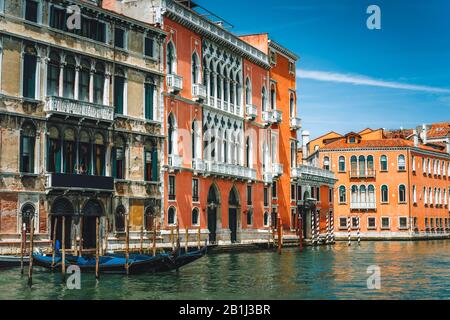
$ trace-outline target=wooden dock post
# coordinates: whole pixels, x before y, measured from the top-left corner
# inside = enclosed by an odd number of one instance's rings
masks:
[[[302,218],[299,214],[298,219],[298,227],[299,245],[299,251],[302,251],[303,249],[303,225]]]
[[[54,218],[53,234],[52,245],[52,268],[54,267],[56,243],[56,235],[57,225],[58,219],[56,215]]]
[[[282,218],[278,217],[277,229],[278,233],[278,253],[281,254],[282,252],[282,230],[281,219]]]
[[[197,245],[199,251],[201,248],[201,227],[199,227],[198,230],[198,243]]]
[[[154,224],[153,233],[152,250],[153,256],[156,256],[156,237],[157,229],[157,225],[156,223]]]
[[[62,275],[62,282],[65,282],[65,231],[65,216],[63,216],[62,219],[62,257],[61,273]]]
[[[98,217],[96,217],[96,262],[95,271],[96,279],[99,279],[99,260],[100,242],[100,218]]]
[[[170,240],[172,248],[172,251],[174,251],[174,232],[173,227],[171,227],[170,232]]]
[[[141,225],[140,234],[140,246],[139,253],[142,254],[143,252],[143,242],[144,230],[143,225]]]
[[[357,217],[357,241],[359,247],[361,244],[360,228],[360,217]]]
[[[83,224],[84,220],[82,215],[80,218],[80,232],[79,249],[79,256],[81,257],[83,254]]]
[[[26,243],[26,225],[24,222],[21,227],[21,249],[20,247],[21,255],[21,273],[23,276],[24,272],[24,254]]]
[[[110,218],[106,217],[105,224],[105,234],[104,243],[105,247],[104,249],[104,253],[107,253],[108,251],[108,244],[109,246],[108,242],[109,230],[109,219]]]
[[[176,243],[177,251],[180,247],[180,238],[179,225],[177,222],[176,231],[176,236],[177,238]]]
[[[188,244],[189,238],[189,230],[186,226],[185,231],[186,236],[185,241],[185,253],[189,252],[188,251],[189,242]]]
[[[28,284],[31,288],[32,284],[32,280],[33,264],[33,260],[34,240],[34,217],[32,217],[30,223],[30,252],[29,257],[30,255],[29,262],[28,280]]]
[[[129,273],[129,237],[129,221],[127,216],[125,220],[126,226],[126,245],[125,243],[126,247],[125,249],[126,263],[125,265],[126,271],[127,276]]]

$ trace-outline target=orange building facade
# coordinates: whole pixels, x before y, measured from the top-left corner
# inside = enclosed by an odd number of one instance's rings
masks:
[[[448,237],[450,233],[450,155],[446,146],[429,142],[426,137],[429,132],[425,129],[410,130],[409,135],[398,135],[381,129],[377,130],[366,129],[358,133],[350,133],[344,136],[333,134],[323,136],[311,142],[311,145],[317,145],[311,157],[313,162],[327,170],[334,171],[338,180],[334,193],[335,208],[334,206],[335,232],[337,238],[348,238],[349,222],[351,237],[356,237],[359,229],[361,239],[390,239],[433,238]]]

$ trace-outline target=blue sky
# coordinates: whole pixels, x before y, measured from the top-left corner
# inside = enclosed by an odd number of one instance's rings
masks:
[[[253,33],[269,32],[271,38],[289,48],[301,57],[297,65],[298,73],[298,112],[303,122],[303,127],[315,137],[331,130],[343,133],[368,128],[389,128],[412,127],[424,123],[450,121],[450,0],[389,0],[385,1],[347,0],[199,0],[195,1],[234,25],[233,32],[239,35]],[[366,21],[369,16],[366,12],[367,7],[374,4],[381,8],[381,30],[369,30],[366,26]]]

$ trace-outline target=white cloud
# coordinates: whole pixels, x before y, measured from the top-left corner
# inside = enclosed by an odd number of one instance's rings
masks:
[[[346,83],[356,85],[362,85],[380,87],[398,89],[418,91],[433,93],[450,93],[450,89],[444,88],[435,87],[403,83],[399,82],[387,81],[371,78],[363,75],[351,74],[345,74],[332,72],[313,70],[309,70],[297,69],[297,75],[299,79],[310,79],[320,81],[332,82],[341,83]]]

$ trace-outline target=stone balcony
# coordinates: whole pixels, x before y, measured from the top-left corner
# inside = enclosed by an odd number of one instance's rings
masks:
[[[263,179],[264,183],[269,184],[271,184],[273,181],[274,177],[272,173],[268,172],[267,172],[263,174]]]
[[[269,111],[264,111],[262,114],[262,119],[265,124],[268,125],[280,123],[282,120],[282,112],[279,110],[273,110]]]
[[[327,184],[334,185],[337,180],[334,173],[328,170],[312,166],[306,165],[300,165],[296,168],[291,169],[291,174],[295,173],[296,177],[306,182],[314,182]],[[292,171],[295,169],[295,172]]]
[[[301,129],[301,119],[297,117],[293,117],[295,118],[290,118],[290,126],[291,130],[297,130]]]
[[[168,158],[168,166],[173,169],[177,169],[182,168],[182,165],[183,159],[181,156],[177,155],[169,155]]]
[[[256,118],[258,114],[258,110],[256,106],[254,105],[246,105],[246,112],[247,118],[251,119],[255,119]]]
[[[182,77],[175,74],[167,74],[166,78],[168,91],[171,93],[176,93],[180,92],[183,88],[183,79]]]
[[[192,87],[192,94],[193,100],[198,102],[205,101],[207,96],[206,87],[202,84],[193,84]]]
[[[299,179],[301,176],[301,172],[300,168],[296,167],[292,168],[291,169],[291,179]]]
[[[93,120],[110,122],[114,121],[114,107],[98,104],[82,101],[67,98],[52,96],[46,97],[46,99],[44,107],[44,111],[49,115],[75,116],[81,118],[88,118]]]
[[[281,176],[283,174],[284,168],[283,164],[277,163],[273,163],[272,166],[272,172],[275,177]]]
[[[250,180],[256,180],[256,170],[242,166],[238,165],[224,163],[220,163],[215,161],[206,161],[205,173],[216,175],[221,175],[240,178]]]
[[[193,159],[192,162],[192,169],[197,172],[204,172],[206,168],[205,161],[204,161],[201,159]]]
[[[355,210],[363,210],[363,209],[367,210],[367,209],[371,210],[375,210],[376,208],[376,202],[351,202],[350,205],[350,209]]]

